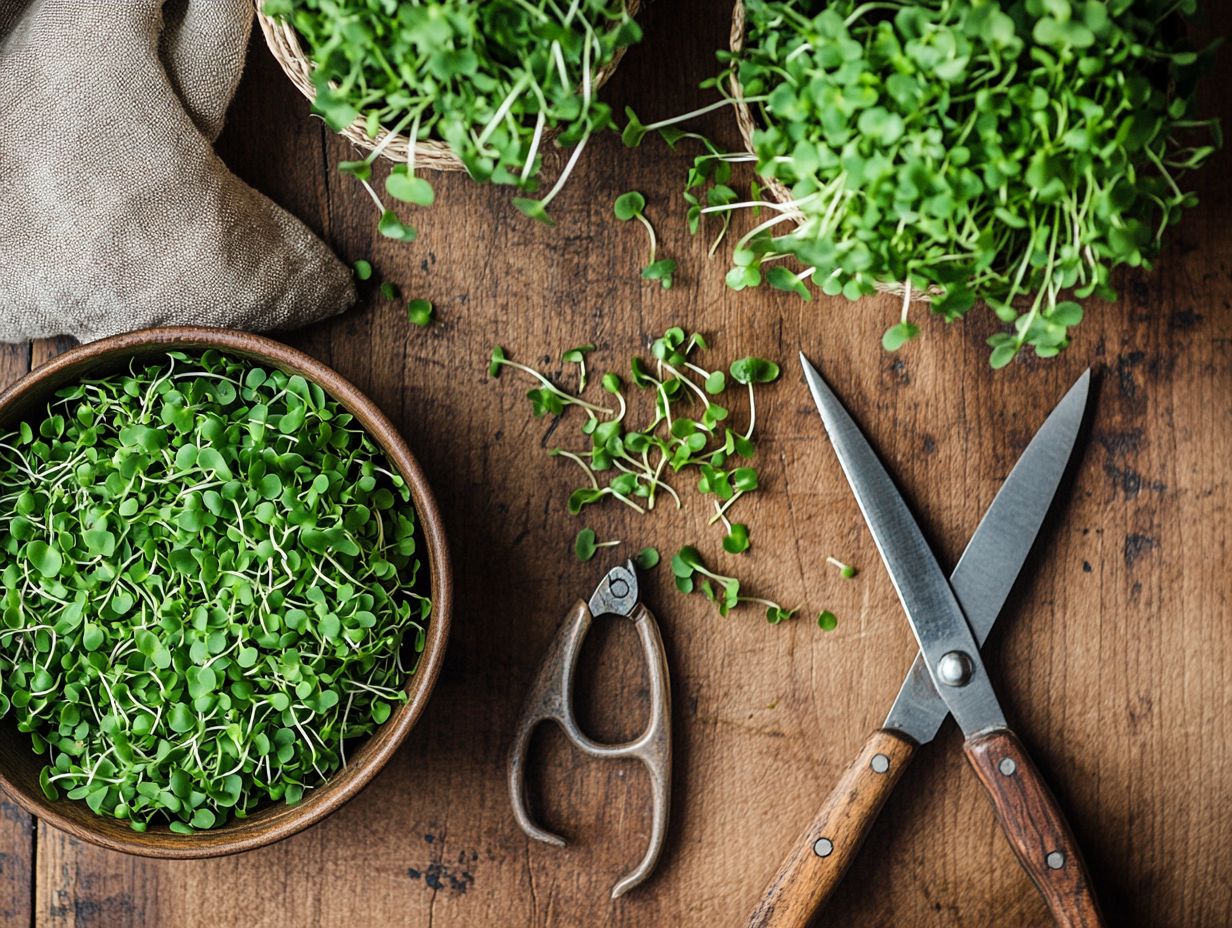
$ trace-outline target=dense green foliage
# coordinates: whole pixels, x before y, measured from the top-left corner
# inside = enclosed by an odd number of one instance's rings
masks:
[[[747,0],[747,36],[741,54],[720,53],[725,68],[713,84],[726,94],[735,75],[758,125],[752,140],[758,175],[781,182],[790,192],[790,203],[759,203],[773,213],[737,244],[728,281],[736,290],[763,283],[807,297],[810,279],[828,294],[857,299],[883,284],[906,284],[902,318],[883,339],[891,351],[919,332],[907,318],[910,294],[931,293],[933,313],[954,321],[982,301],[1009,327],[991,339],[993,366],[1007,364],[1025,343],[1041,356],[1052,356],[1068,344],[1069,328],[1083,317],[1077,300],[1092,295],[1113,300],[1109,274],[1117,265],[1146,266],[1157,255],[1162,234],[1196,198],[1179,187],[1179,175],[1203,162],[1218,141],[1217,124],[1192,117],[1193,86],[1205,60],[1176,37],[1179,15],[1193,11],[1197,0]],[[737,209],[724,186],[722,200],[697,210],[703,215]],[[634,116],[624,136],[633,143],[650,127],[642,126]],[[778,259],[795,258],[804,269],[790,272]],[[713,153],[698,160],[713,171]]]
[[[348,741],[371,734],[401,700],[424,635],[430,604],[418,593],[415,519],[408,487],[349,413],[314,384],[210,351],[197,358],[175,353],[133,365],[129,373],[88,380],[59,391],[42,419],[31,419],[0,439],[0,542],[6,561],[0,576],[0,714],[11,714],[48,761],[40,779],[47,796],[84,799],[95,812],[128,820],[135,831],[166,820],[174,831],[209,828],[274,799],[292,803],[343,765]]]
[[[297,31],[314,64],[315,110],[337,132],[362,115],[372,138],[383,128],[417,140],[436,139],[446,143],[475,180],[512,185],[527,193],[536,191],[544,146],[552,136],[559,145],[575,147],[574,156],[553,189],[541,199],[521,198],[515,202],[528,215],[548,221],[546,210],[590,135],[613,125],[611,109],[596,97],[596,75],[622,48],[641,40],[641,31],[621,0],[574,0],[566,5],[546,0],[265,0],[263,8],[268,15],[286,18]],[[430,183],[414,174],[414,162],[394,167],[385,185],[392,198],[424,207],[434,200]],[[368,187],[382,214],[381,231],[391,238],[410,241],[415,233]],[[375,154],[342,167],[367,184]]]

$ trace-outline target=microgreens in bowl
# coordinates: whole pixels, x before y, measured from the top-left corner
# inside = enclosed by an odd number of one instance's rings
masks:
[[[385,192],[395,201],[427,207],[435,200],[432,184],[415,173],[415,141],[433,139],[446,143],[474,180],[513,186],[526,195],[513,201],[525,215],[550,223],[547,207],[560,192],[591,135],[614,125],[610,108],[596,97],[598,75],[624,48],[641,40],[641,31],[624,0],[576,0],[566,5],[539,0],[264,0],[263,12],[291,23],[314,63],[315,111],[338,133],[362,116],[371,139],[383,129],[390,133],[366,158],[339,165],[363,183],[380,214],[379,231],[394,240],[413,241],[416,230],[387,205],[371,184],[373,162],[397,134],[411,139],[407,163],[394,166],[385,181]],[[573,150],[564,168],[547,194],[536,198],[545,145],[552,140]]]
[[[724,70],[708,84],[748,109],[753,122],[751,159],[779,196],[734,202],[724,179],[715,178],[721,194],[703,203],[694,190],[725,156],[711,149],[696,161],[688,189],[691,226],[701,217],[754,208],[770,212],[736,242],[727,281],[735,289],[765,284],[809,298],[808,282],[853,300],[887,286],[902,286],[901,316],[886,332],[883,345],[893,351],[920,332],[908,316],[913,296],[928,295],[932,312],[951,322],[983,302],[1008,329],[990,337],[992,366],[1003,367],[1027,344],[1041,357],[1054,356],[1067,345],[1085,296],[1115,299],[1109,275],[1119,265],[1150,267],[1165,232],[1197,198],[1180,186],[1181,174],[1202,164],[1219,143],[1218,123],[1193,117],[1194,84],[1207,60],[1179,39],[1176,19],[1197,9],[1196,0],[924,0],[918,2],[843,0],[745,0],[746,32],[739,52],[718,54]],[[644,126],[632,113],[623,138],[632,145],[656,127],[673,143],[681,136],[670,126],[697,113]],[[798,272],[779,262],[797,261]]]
[[[134,361],[127,372],[87,379],[58,391],[41,418],[28,418],[0,439],[0,540],[7,562],[0,574],[0,708],[48,759],[39,781],[48,798],[82,799],[96,813],[127,821],[136,832],[164,821],[176,833],[212,828],[276,800],[292,804],[345,765],[348,746],[374,732],[404,698],[431,612],[418,577],[417,526],[408,485],[349,413],[313,382],[209,350],[197,355],[173,352]]]

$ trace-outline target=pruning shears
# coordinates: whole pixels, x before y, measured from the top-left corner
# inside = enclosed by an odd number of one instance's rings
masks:
[[[521,829],[530,837],[558,847],[566,846],[563,838],[538,826],[527,811],[525,769],[530,738],[539,721],[554,720],[574,746],[591,757],[615,759],[630,757],[643,761],[651,784],[652,814],[650,844],[640,863],[614,886],[610,897],[617,898],[646,880],[656,865],[666,837],[670,799],[671,771],[670,693],[666,655],[658,625],[652,612],[640,601],[636,568],[631,560],[610,569],[586,602],[579,600],[572,606],[548,651],[522,710],[509,760],[508,781],[514,815]],[[634,623],[646,659],[649,682],[650,716],[645,732],[628,743],[613,745],[597,743],[580,730],[574,714],[574,674],[584,639],[594,619],[603,616],[623,617]]]
[[[979,652],[1004,604],[1037,535],[1069,461],[1086,408],[1090,374],[1084,373],[1047,418],[1001,487],[948,580],[935,559],[912,514],[864,436],[812,364],[801,354],[805,376],[835,451],[921,648],[882,727],[867,738],[864,748],[779,869],[750,920],[750,928],[803,928],[823,905],[853,859],[862,840],[917,748],[933,739],[950,713],[965,735],[964,752],[986,791],[1009,843],[1046,902],[1057,925],[1089,927],[1103,925],[1092,884],[1073,835],[1057,803],[1020,741],[1009,728]]]

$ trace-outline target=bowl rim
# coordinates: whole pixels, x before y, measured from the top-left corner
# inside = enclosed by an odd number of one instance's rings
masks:
[[[105,848],[146,857],[189,859],[224,856],[273,844],[318,823],[355,796],[386,765],[421,716],[441,671],[452,614],[452,573],[443,523],[425,474],[396,427],[375,402],[335,370],[302,351],[265,336],[236,330],[195,326],[171,326],[142,329],[75,346],[34,369],[0,394],[0,422],[29,402],[41,400],[50,380],[86,376],[88,369],[136,355],[178,350],[218,350],[306,377],[352,413],[407,482],[426,549],[432,607],[424,648],[406,686],[408,697],[341,768],[294,806],[275,803],[244,819],[234,820],[219,828],[180,836],[160,826],[139,834],[123,822],[87,811],[93,826],[63,812],[64,803],[85,804],[74,800],[49,801],[35,785],[33,790],[13,780],[0,764],[0,788],[27,812],[73,836]]]

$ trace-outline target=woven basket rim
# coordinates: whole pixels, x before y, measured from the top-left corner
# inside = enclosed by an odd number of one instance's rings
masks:
[[[316,95],[311,79],[312,63],[302,46],[297,32],[290,23],[270,16],[262,8],[262,0],[257,0],[257,17],[268,48],[284,73],[310,102]],[[362,150],[369,152],[381,147],[381,156],[397,163],[405,163],[410,155],[411,140],[406,134],[391,132],[382,126],[372,138],[367,134],[367,118],[361,113],[351,124],[338,133]],[[425,139],[414,142],[414,160],[416,168],[444,171],[465,171],[465,167],[446,142],[436,139]],[[613,75],[627,48],[622,46],[616,50],[611,61],[594,73],[593,91],[597,92]],[[625,6],[631,16],[636,16],[641,0],[625,0]]]

